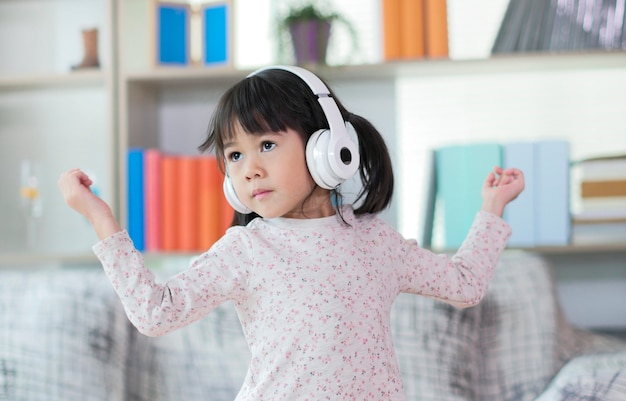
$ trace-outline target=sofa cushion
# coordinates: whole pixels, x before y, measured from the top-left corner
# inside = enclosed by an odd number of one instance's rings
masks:
[[[219,306],[209,314],[193,324],[161,337],[147,337],[139,333],[134,328],[131,338],[128,371],[127,399],[135,401],[205,400],[218,401],[232,401],[238,393],[246,373],[250,355],[234,305],[229,303]]]
[[[580,400],[609,401],[626,401],[626,351],[615,353],[583,355],[570,360],[558,373],[544,393],[539,396],[536,401],[575,401]]]
[[[126,316],[107,278],[100,269],[72,270],[51,269],[46,271],[22,271],[2,270],[0,282],[0,400],[33,401],[118,401],[123,399],[127,343],[129,328]]]
[[[539,395],[562,366],[573,356],[580,353],[591,340],[590,336],[579,334],[566,320],[558,302],[550,264],[541,256],[521,251],[507,251],[501,258],[488,292],[482,303],[481,352],[483,356],[480,373],[478,399],[483,400],[514,400],[518,401],[533,400]]]
[[[439,301],[410,294],[401,294],[395,301],[392,311],[391,326],[398,359],[408,400],[433,401],[464,401],[476,399],[475,383],[477,379],[477,368],[480,357],[479,343],[480,309],[476,307],[465,309],[458,309]]]

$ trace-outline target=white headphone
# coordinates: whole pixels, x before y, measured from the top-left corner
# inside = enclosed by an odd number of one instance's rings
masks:
[[[294,66],[272,66],[258,69],[247,76],[250,77],[268,69],[280,69],[293,73],[305,82],[317,97],[327,120],[329,124],[329,129],[319,129],[309,137],[306,147],[306,161],[309,172],[317,185],[326,189],[334,189],[351,177],[357,172],[360,162],[360,157],[357,145],[351,140],[345,123],[337,106],[325,84],[313,73],[303,68]],[[251,210],[242,203],[237,196],[229,176],[226,174],[223,187],[226,198],[232,207],[238,212],[244,214],[251,213]]]

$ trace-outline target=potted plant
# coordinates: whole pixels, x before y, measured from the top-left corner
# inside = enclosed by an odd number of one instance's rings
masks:
[[[289,38],[292,45],[296,64],[301,65],[325,65],[329,40],[334,26],[339,23],[343,25],[348,31],[352,40],[352,49],[356,49],[356,33],[351,23],[343,16],[327,7],[318,5],[314,5],[313,1],[309,1],[291,7],[281,21],[279,25],[281,32],[281,37],[284,42],[284,36],[285,32]],[[325,9],[330,11],[321,11]]]

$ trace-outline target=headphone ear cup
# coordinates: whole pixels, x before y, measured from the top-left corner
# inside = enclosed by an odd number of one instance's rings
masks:
[[[230,178],[226,174],[223,184],[223,189],[226,199],[233,209],[238,212],[242,214],[248,214],[252,212],[249,208],[244,205],[238,198],[235,191]]]
[[[317,131],[311,136],[307,142],[306,151],[306,158],[307,166],[312,177],[319,186],[326,189],[333,189],[337,187],[355,174],[358,169],[360,161],[359,151],[357,146],[352,140],[343,137],[331,144],[331,131],[328,129],[322,129]]]
[[[328,151],[330,139],[330,130],[326,129],[320,129],[311,135],[307,141],[306,152],[306,160],[308,169],[314,181],[321,187],[327,189],[334,189],[343,182],[333,174],[332,169],[328,160]]]

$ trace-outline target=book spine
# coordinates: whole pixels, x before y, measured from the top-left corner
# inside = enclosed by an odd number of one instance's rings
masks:
[[[616,197],[626,196],[626,179],[622,180],[589,181],[583,181],[581,184],[581,194],[582,198]]]
[[[400,54],[402,59],[408,59],[423,58],[425,54],[424,0],[400,0],[400,20],[398,21],[400,26]]]
[[[509,240],[508,245],[512,247],[530,247],[534,246],[536,242],[535,235],[535,176],[536,174],[534,162],[534,146],[532,142],[511,142],[503,144],[503,168],[509,168],[514,167],[519,169],[524,173],[525,183],[525,189],[519,194],[517,198],[506,206],[503,217],[509,224],[512,230],[512,234]]]
[[[220,236],[224,234],[229,227],[231,227],[233,220],[235,212],[231,205],[227,200],[223,190],[219,190],[220,205],[221,203],[220,212]],[[224,179],[224,175],[220,171],[220,189]]]
[[[177,219],[176,221],[178,234],[178,250],[183,251],[194,251],[199,249],[199,244],[198,240],[199,228],[197,216],[198,210],[198,194],[199,196],[198,183],[199,164],[197,158],[189,156],[180,156],[178,159],[178,170],[177,174],[178,184],[178,208],[176,209]]]
[[[425,37],[425,49],[426,57],[431,58],[441,58],[448,57],[449,50],[448,35],[447,5],[446,0],[424,0],[424,15]]]
[[[199,214],[198,218],[199,224],[199,247],[202,249],[208,249],[222,236],[222,220],[221,216],[222,198],[222,176],[215,158],[210,156],[206,156],[199,159],[200,166],[199,177]]]
[[[204,23],[204,62],[207,64],[228,63],[229,59],[229,34],[230,30],[229,23],[229,15],[230,11],[229,4],[222,3],[206,5],[203,11]]]
[[[189,64],[190,56],[190,6],[186,4],[177,4],[173,3],[163,4],[156,3],[157,10],[156,14],[157,20],[156,28],[157,42],[157,63],[167,65],[185,65]]]
[[[443,217],[443,248],[448,249],[458,248],[465,239],[477,213],[482,205],[481,191],[485,179],[494,166],[501,165],[501,145],[494,143],[456,145],[439,148],[435,152],[437,197],[437,203],[441,209],[435,213],[441,213]]]
[[[145,250],[144,235],[144,188],[143,179],[144,175],[143,160],[143,149],[129,149],[127,155],[127,196],[128,214],[127,231],[134,244],[135,248],[139,251]]]
[[[160,233],[161,229],[160,224],[161,216],[160,203],[161,195],[160,191],[161,177],[161,154],[159,150],[155,149],[147,149],[144,153],[144,205],[145,251],[156,251],[160,250]]]
[[[179,237],[177,218],[177,211],[179,207],[179,198],[178,193],[179,189],[178,180],[178,157],[170,155],[163,155],[161,162],[161,178],[162,176],[161,186],[161,249],[166,252],[171,251],[175,251],[179,249],[178,237]]]
[[[535,162],[536,202],[536,230],[537,246],[557,246],[569,244],[571,235],[571,221],[569,200],[569,186],[570,180],[569,171],[569,142],[557,140],[551,141],[535,141]]]
[[[383,56],[386,61],[401,59],[401,31],[400,24],[401,20],[400,5],[401,0],[382,0],[382,10],[383,42]]]

